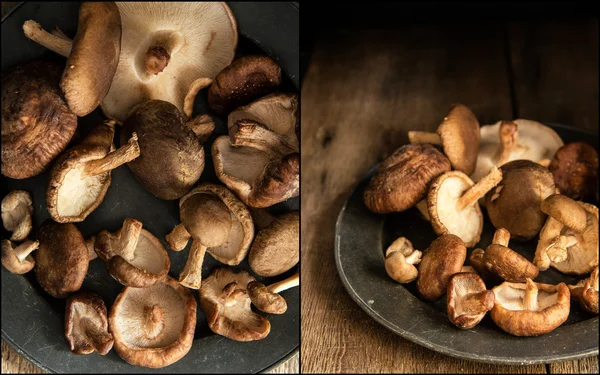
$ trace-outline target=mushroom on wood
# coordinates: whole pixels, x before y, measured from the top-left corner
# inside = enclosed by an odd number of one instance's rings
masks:
[[[299,285],[299,273],[295,273],[295,274],[284,280],[266,286],[258,281],[252,281],[248,283],[247,288],[248,293],[253,304],[261,311],[273,314],[283,314],[287,309],[287,304],[284,298],[279,293],[291,288]]]
[[[10,240],[15,241],[21,241],[27,238],[32,228],[32,219],[33,209],[31,196],[26,190],[13,190],[2,199],[1,208],[1,215],[4,228],[12,233]]]
[[[93,293],[80,291],[72,295],[67,299],[65,319],[65,336],[69,342],[71,351],[75,354],[90,354],[96,351],[101,355],[105,355],[112,349],[114,341],[113,336],[108,329],[107,309],[104,302],[101,297]]]

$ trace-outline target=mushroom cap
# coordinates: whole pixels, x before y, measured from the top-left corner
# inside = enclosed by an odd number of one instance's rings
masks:
[[[502,180],[497,186],[486,194],[485,199],[488,215],[495,228],[505,228],[511,233],[511,238],[520,241],[526,241],[536,236],[544,224],[547,215],[541,211],[540,204],[546,198],[555,193],[555,186],[553,177],[547,168],[529,160],[515,160],[501,166]]]
[[[70,296],[67,300],[66,306],[65,323],[65,336],[69,342],[71,351],[75,354],[89,354],[95,351],[102,355],[106,355],[112,348],[114,342],[112,334],[108,332],[108,328],[107,309],[102,298],[95,294],[88,292],[79,291]]]
[[[410,240],[404,237],[398,237],[386,250],[385,257],[386,255],[385,266],[386,272],[391,278],[400,283],[408,283],[414,281],[418,275],[418,271],[415,265],[419,263],[421,260],[422,253],[414,248]]]
[[[196,324],[196,317],[197,303],[189,289],[182,286],[168,275],[164,280],[145,288],[124,287],[116,299],[110,311],[109,322],[114,339],[114,347],[118,355],[130,364],[150,368],[161,368],[169,365],[179,360],[189,352],[193,341]],[[160,312],[148,317],[148,310],[157,310]]]
[[[220,72],[215,78],[208,92],[208,104],[212,110],[221,115],[226,115],[234,109],[249,103],[276,90],[281,82],[281,69],[271,57],[259,55],[249,55],[238,58]]]
[[[110,88],[101,105],[103,111],[107,117],[123,122],[131,108],[145,100],[152,99],[163,100],[174,104],[179,110],[183,111],[184,100],[193,81],[199,78],[213,78],[233,60],[238,38],[236,22],[228,6],[223,2],[117,2],[122,24],[121,51],[117,68]],[[170,55],[166,68],[158,74],[147,72],[145,67],[146,53],[154,46],[164,47]]]
[[[517,126],[518,136],[517,146],[511,152],[505,163],[514,160],[529,160],[536,162],[546,159],[551,159],[555,154],[564,144],[561,138],[553,129],[535,121],[518,119],[511,122]],[[498,166],[499,151],[501,147],[500,129],[503,121],[499,121],[495,124],[481,126],[480,130],[481,138],[479,152],[477,156],[477,162],[475,170],[471,176],[472,180],[477,182],[487,174],[494,165]]]
[[[121,46],[121,21],[119,10],[114,2],[83,2],[80,6],[78,27],[60,84],[61,89],[70,108],[77,116],[83,117],[90,113],[97,108],[106,95],[110,87],[118,65]]]
[[[390,156],[381,163],[374,173],[363,194],[364,203],[370,211],[382,214],[407,210],[415,205],[426,197],[432,181],[441,174],[451,170],[451,164],[447,157],[431,144],[408,144],[399,148]]]
[[[71,293],[79,290],[83,282],[87,272],[89,261],[86,243],[82,235],[72,223],[62,224],[47,219],[40,227],[37,234],[39,245],[36,255],[35,274],[39,283],[46,292],[56,298],[65,298]]]
[[[2,174],[10,178],[21,179],[36,176],[46,169],[53,159],[64,150],[74,134],[77,126],[77,117],[68,107],[59,90],[58,83],[60,79],[61,67],[55,63],[37,60],[26,64],[18,66],[9,72],[2,74],[2,95],[1,164]]]
[[[250,248],[254,234],[254,226],[251,215],[248,209],[233,193],[223,186],[209,183],[201,183],[195,187],[187,194],[180,199],[180,211],[182,206],[187,199],[195,194],[212,194],[218,197],[227,207],[230,211],[231,215],[232,223],[228,238],[220,246],[208,247],[206,251],[212,255],[217,261],[231,266],[239,264],[246,256]]]
[[[431,183],[427,199],[427,203],[430,221],[435,232],[439,235],[450,233],[454,234],[461,238],[465,243],[467,247],[473,247],[479,242],[483,227],[483,215],[478,203],[466,207],[461,211],[456,210],[457,202],[469,188],[473,187],[474,183],[466,174],[459,171],[444,172]]]
[[[35,265],[35,260],[30,252],[38,248],[39,244],[38,242],[28,241],[20,245],[26,247],[28,252],[22,262],[19,258],[17,249],[11,241],[4,238],[1,242],[1,260],[4,267],[12,273],[17,274],[23,274],[29,272]]]
[[[299,262],[300,235],[299,220],[299,211],[291,211],[278,216],[274,222],[259,231],[254,240],[248,254],[248,262],[253,272],[260,276],[267,277],[271,277],[279,275],[289,270]]]
[[[560,194],[554,194],[549,196],[541,202],[541,210],[546,214],[557,220],[566,226],[578,232],[584,231],[586,224],[587,212],[582,206],[572,199]]]
[[[594,198],[594,194],[598,189],[598,153],[595,148],[583,142],[572,142],[562,147],[556,151],[548,168],[553,175],[556,185],[562,194],[567,196],[572,199],[586,201]]]
[[[32,200],[29,192],[22,190],[13,190],[2,199],[1,206],[1,215],[4,228],[8,231],[13,232],[10,239],[13,241],[22,241],[28,236],[32,228],[32,219],[33,211]]]
[[[253,304],[261,311],[272,314],[283,314],[287,309],[287,303],[283,297],[279,294],[270,292],[265,285],[257,281],[250,281],[247,286],[247,292]]]
[[[419,266],[419,272],[417,280],[417,289],[420,295],[427,301],[436,301],[445,294],[450,277],[456,273],[459,273],[465,261],[467,252],[465,244],[458,236],[451,234],[446,234],[435,239],[424,253]]]
[[[525,293],[526,283],[519,283],[505,282],[493,289],[495,296],[495,303],[490,313],[493,320],[502,330],[516,336],[535,336],[551,332],[567,320],[570,310],[570,295],[569,288],[562,282],[557,285],[534,283],[538,289],[537,304],[538,310],[524,310],[523,301]]]
[[[598,266],[596,266],[592,272],[589,278],[582,280],[573,286],[569,285],[572,298],[577,301],[583,309],[594,314],[599,314],[599,300],[598,277]]]
[[[297,94],[275,93],[259,99],[230,113],[228,119],[229,137],[223,136],[216,139],[212,147],[212,154],[217,177],[248,206],[260,208],[268,207],[298,195],[300,187],[299,170],[300,159],[299,154],[299,144],[296,132],[299,120],[298,99]]]
[[[137,180],[149,191],[158,198],[167,200],[178,199],[188,192],[199,179],[203,171],[205,162],[204,151],[202,145],[192,130],[185,125],[186,121],[184,114],[174,105],[168,102],[160,100],[148,100],[135,106],[123,124],[120,137],[121,144],[125,144],[135,131],[139,138],[140,156],[127,164]]]
[[[486,313],[493,307],[494,301],[494,292],[484,293],[479,297],[480,303],[475,310],[469,305],[463,302],[466,296],[470,294],[485,292],[487,289],[485,283],[476,273],[466,272],[455,274],[449,279],[447,293],[447,314],[451,323],[462,329],[469,329],[474,327],[482,320]]]
[[[195,239],[199,240],[201,244],[208,247],[221,245],[226,241],[231,231],[233,218],[229,209],[218,196],[211,193],[198,193],[190,196],[180,204],[180,217],[183,224],[188,233]]]
[[[438,128],[437,131],[442,141],[442,146],[445,154],[449,159],[453,169],[458,170],[468,175],[472,174],[476,164],[480,141],[480,127],[477,118],[469,108],[461,104],[455,104],[451,108],[448,114]]]
[[[527,278],[534,279],[538,276],[540,269],[520,254],[505,246],[498,244],[490,244],[487,248],[483,256],[483,262],[486,269],[504,280],[512,282],[524,282]]]
[[[251,310],[251,300],[247,290],[248,283],[256,280],[246,270],[235,270],[228,268],[215,268],[203,282],[199,292],[201,309],[206,313],[208,325],[213,332],[237,341],[250,341],[264,339],[270,331],[270,322],[260,315]]]

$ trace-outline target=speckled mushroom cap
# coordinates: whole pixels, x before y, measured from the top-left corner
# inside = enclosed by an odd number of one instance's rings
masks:
[[[1,157],[2,174],[10,178],[21,179],[36,176],[46,169],[54,158],[64,150],[74,134],[77,127],[77,117],[68,107],[59,90],[58,85],[63,68],[56,63],[37,60],[26,64],[18,66],[10,71],[2,74],[2,117],[1,134],[2,138]]]
[[[67,300],[65,318],[65,336],[69,342],[71,351],[75,354],[89,354],[95,351],[102,355],[106,355],[112,348],[114,342],[113,335],[108,332],[108,326],[107,309],[104,302],[101,297],[93,293],[80,291],[70,296]]]
[[[572,142],[558,149],[554,155],[548,168],[553,175],[557,187],[563,195],[565,195],[572,199],[586,201],[595,198],[598,188],[598,153],[595,148],[588,144],[583,142]]]
[[[448,114],[438,128],[436,132],[438,133],[442,141],[442,146],[445,154],[449,159],[453,169],[458,170],[469,176],[475,169],[480,140],[480,127],[477,118],[469,108],[461,104],[455,104],[451,108]]]
[[[114,339],[114,347],[118,355],[132,365],[153,368],[161,368],[169,365],[179,360],[189,352],[193,341],[196,324],[196,317],[197,303],[189,289],[182,286],[175,280],[167,276],[164,280],[145,288],[124,287],[116,299],[110,311],[109,322]]]
[[[450,160],[431,144],[408,144],[399,148],[390,156],[382,162],[374,173],[363,194],[363,200],[368,209],[373,212],[382,214],[407,210],[426,197],[432,181],[441,174],[451,170]]]

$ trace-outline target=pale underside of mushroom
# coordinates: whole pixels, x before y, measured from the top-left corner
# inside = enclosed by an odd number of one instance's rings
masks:
[[[465,297],[476,292],[481,292],[481,285],[476,278],[464,278],[460,283],[456,283],[453,290],[454,296],[454,302],[455,316],[470,314],[477,314],[481,311],[473,311],[473,304],[468,304],[464,297]]]
[[[521,311],[523,308],[525,297],[526,284],[511,283],[510,287],[508,284],[500,289],[498,291],[494,290],[495,294],[496,302],[502,305],[505,309],[513,311]],[[557,303],[558,293],[556,292],[550,292],[542,290],[538,290],[536,299],[528,310],[535,311],[541,311]]]
[[[105,306],[102,316],[97,307],[83,301],[75,301],[69,306],[70,312],[70,323],[67,327],[66,335],[69,340],[71,351],[81,354],[89,354],[96,350],[104,356],[113,347],[113,336],[108,331],[108,324]]]
[[[1,208],[1,215],[4,227],[8,231],[13,232],[10,239],[13,241],[20,241],[26,239],[32,228],[32,217],[33,209],[31,197],[27,191],[19,190],[12,191],[2,199]]]
[[[128,260],[130,264],[136,267],[147,271],[148,272],[156,274],[160,273],[164,267],[164,256],[161,251],[157,251],[157,245],[161,245],[159,249],[165,250],[164,249],[156,237],[146,230],[141,230],[138,242],[135,249],[134,256],[131,260]]]
[[[65,176],[63,183],[58,191],[57,209],[59,216],[66,217],[78,216],[87,209],[95,204],[99,196],[103,195],[106,185],[111,179],[110,173],[93,176],[86,175],[82,168],[72,168]]]

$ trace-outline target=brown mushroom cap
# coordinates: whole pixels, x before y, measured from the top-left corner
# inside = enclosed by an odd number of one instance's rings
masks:
[[[387,273],[391,278],[400,283],[408,283],[414,281],[418,275],[418,271],[415,265],[421,262],[422,252],[414,249],[412,244],[406,237],[399,237],[390,245],[386,251],[385,269]]]
[[[468,272],[462,272],[454,275],[449,279],[447,293],[447,312],[450,322],[456,326],[463,329],[470,329],[477,325],[483,318],[487,311],[491,310],[494,304],[494,292],[487,290],[485,283],[477,274]]]
[[[535,336],[551,332],[567,320],[570,310],[570,295],[569,288],[563,283],[555,285],[536,283],[528,279],[526,283],[517,283],[505,282],[493,289],[495,296],[495,303],[490,314],[495,323],[504,331],[516,336]]]
[[[457,104],[452,106],[448,114],[438,128],[436,132],[440,135],[444,152],[452,164],[453,169],[457,170],[469,175],[474,171],[476,164],[480,140],[480,127],[477,118],[469,108],[461,104]]]
[[[299,272],[283,280],[272,284],[267,287],[257,281],[252,281],[248,283],[247,290],[253,304],[261,311],[273,314],[283,314],[287,309],[287,304],[284,298],[279,293],[288,289],[295,287],[299,285]]]
[[[451,234],[446,234],[435,239],[425,251],[419,266],[419,272],[417,280],[417,289],[420,295],[427,301],[436,301],[445,294],[450,277],[461,270],[466,258],[466,247],[464,243],[458,236]]]
[[[572,142],[560,148],[555,154],[548,168],[554,177],[555,183],[562,194],[567,196],[572,199],[586,201],[594,198],[594,194],[598,189],[598,153],[595,148],[583,142]]]
[[[490,244],[487,248],[483,256],[483,261],[486,268],[490,271],[504,280],[512,282],[522,282],[529,278],[534,279],[538,276],[539,270],[534,264],[518,253],[505,246],[498,244]]]
[[[206,313],[208,325],[213,332],[237,341],[250,341],[264,339],[270,331],[270,322],[259,314],[254,313],[251,309],[251,300],[247,290],[247,285],[255,279],[245,270],[234,271],[228,268],[217,268],[211,272],[209,277],[205,279],[199,292],[201,309]]]
[[[599,314],[599,274],[598,267],[597,265],[591,273],[590,277],[579,281],[576,285],[568,285],[573,299],[577,301],[583,309],[594,314]]]
[[[381,214],[404,211],[412,207],[425,198],[432,181],[441,174],[451,170],[450,160],[431,144],[409,144],[398,148],[394,153],[381,163],[373,175],[363,194],[364,203],[370,211]]]
[[[2,265],[11,272],[17,274],[23,274],[29,272],[35,265],[35,260],[31,253],[33,251],[38,249],[39,245],[39,241],[26,241],[15,248],[14,244],[9,240],[5,239],[1,241]]]
[[[224,68],[215,78],[208,92],[208,104],[212,110],[221,115],[226,115],[234,109],[249,103],[276,90],[281,82],[281,69],[273,59],[267,56],[255,55],[249,55],[238,58],[230,65]]]
[[[2,199],[1,208],[1,215],[4,228],[8,231],[13,232],[10,239],[13,241],[22,241],[28,236],[32,228],[32,219],[33,209],[31,196],[26,190],[13,190]]]
[[[87,272],[89,261],[88,252],[85,240],[74,224],[60,224],[49,219],[40,226],[37,235],[39,246],[36,255],[35,271],[38,282],[47,293],[57,298],[65,298],[71,293],[79,290]]]
[[[555,193],[554,179],[548,169],[534,162],[527,160],[515,160],[501,166],[502,180],[495,188],[488,192],[485,198],[488,215],[495,228],[506,228],[510,233],[513,239],[520,241],[526,241],[536,236],[544,224],[547,216],[541,210],[540,205],[545,198]]]
[[[221,245],[228,239],[232,226],[232,216],[229,209],[218,196],[210,193],[199,193],[188,196],[180,205],[180,217],[183,224],[188,233],[206,247],[217,246]]]
[[[278,216],[270,225],[259,231],[254,240],[248,254],[248,261],[251,268],[254,273],[260,276],[267,277],[277,276],[287,271],[296,265],[299,261],[300,234],[299,221],[299,211],[292,211]]]
[[[110,311],[109,322],[114,339],[114,347],[118,355],[130,364],[150,368],[161,368],[169,365],[179,360],[189,352],[193,341],[196,324],[196,316],[197,304],[189,289],[182,286],[168,275],[165,279],[146,288],[124,287],[116,299]]]
[[[2,74],[2,143],[1,162],[3,175],[11,178],[20,179],[36,176],[46,169],[53,159],[62,152],[72,138],[77,126],[77,116],[70,110],[59,91],[58,84],[61,72],[61,67],[55,63],[42,61],[34,61],[24,65],[18,66],[9,72]]]
[[[71,351],[75,354],[90,354],[96,351],[102,355],[106,355],[113,346],[114,341],[112,334],[108,332],[108,328],[107,309],[102,298],[93,293],[80,291],[72,295],[67,299],[65,319],[65,336],[69,342]]]

